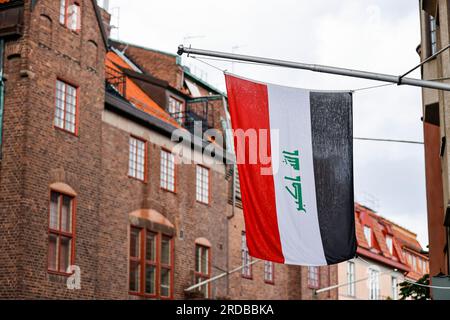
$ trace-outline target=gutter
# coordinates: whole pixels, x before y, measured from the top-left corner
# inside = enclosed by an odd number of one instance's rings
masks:
[[[411,270],[408,266],[403,264],[399,262],[394,261],[388,258],[381,256],[361,247],[357,247],[357,255],[359,256],[363,256],[367,258],[371,259],[380,263],[382,263],[392,267],[406,272],[410,272]]]

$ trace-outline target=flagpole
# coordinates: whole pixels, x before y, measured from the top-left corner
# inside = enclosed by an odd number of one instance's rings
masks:
[[[426,80],[407,78],[401,75],[399,76],[356,70],[327,66],[294,62],[260,57],[206,50],[201,49],[189,48],[180,45],[178,48],[178,55],[189,54],[227,59],[232,60],[249,62],[298,69],[307,70],[311,71],[353,77],[385,82],[394,83],[400,85],[407,85],[426,88],[450,91],[450,84],[449,84]]]
[[[219,275],[204,281],[198,283],[184,290],[186,292],[188,292],[194,290],[207,284],[211,282],[213,282],[231,274],[232,274],[241,270],[244,268],[251,266],[261,261],[261,260],[258,259],[253,261],[249,263],[236,268],[230,271],[225,272]]]

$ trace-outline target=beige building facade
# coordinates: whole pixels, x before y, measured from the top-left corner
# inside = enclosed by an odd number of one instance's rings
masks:
[[[402,273],[381,263],[375,261],[356,258],[338,265],[338,274],[339,284],[343,284],[350,283],[350,284],[339,288],[338,299],[341,300],[399,300],[399,289],[398,284],[404,281],[404,277]],[[359,280],[359,282],[349,283]]]

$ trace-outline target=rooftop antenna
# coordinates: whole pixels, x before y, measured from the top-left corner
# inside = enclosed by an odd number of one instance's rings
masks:
[[[183,38],[183,43],[186,43],[187,40],[198,39],[207,37],[204,35],[196,35],[186,34]]]
[[[125,53],[129,46],[127,43],[126,45],[121,51],[122,54],[126,54]]]
[[[120,7],[114,7],[111,9],[111,34],[114,29],[115,31],[116,29],[116,34],[115,39],[120,40]],[[112,35],[112,33],[110,37],[114,38]]]
[[[191,72],[196,75],[202,80],[207,81],[208,76],[207,72],[198,66],[194,64],[191,63],[190,66]],[[189,40],[196,39],[202,39],[207,37],[204,35],[200,35],[186,34],[183,38],[183,43],[187,43]],[[183,61],[182,59],[182,64],[184,64]]]

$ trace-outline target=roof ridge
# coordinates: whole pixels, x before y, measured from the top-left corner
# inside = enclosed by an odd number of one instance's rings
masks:
[[[376,212],[370,208],[363,205],[359,203],[355,202],[355,205],[367,210],[369,211],[367,212],[375,216],[381,220],[383,220],[390,224],[391,224],[409,233],[415,237],[417,238],[417,233],[414,232],[405,227],[404,227],[380,214],[377,212]]]
[[[135,44],[130,42],[126,42],[121,40],[115,39],[110,39],[111,42],[120,43],[118,44],[126,45],[144,50],[146,50],[156,52],[177,58],[180,57],[176,54],[171,53],[157,49],[151,48],[144,46]]]

